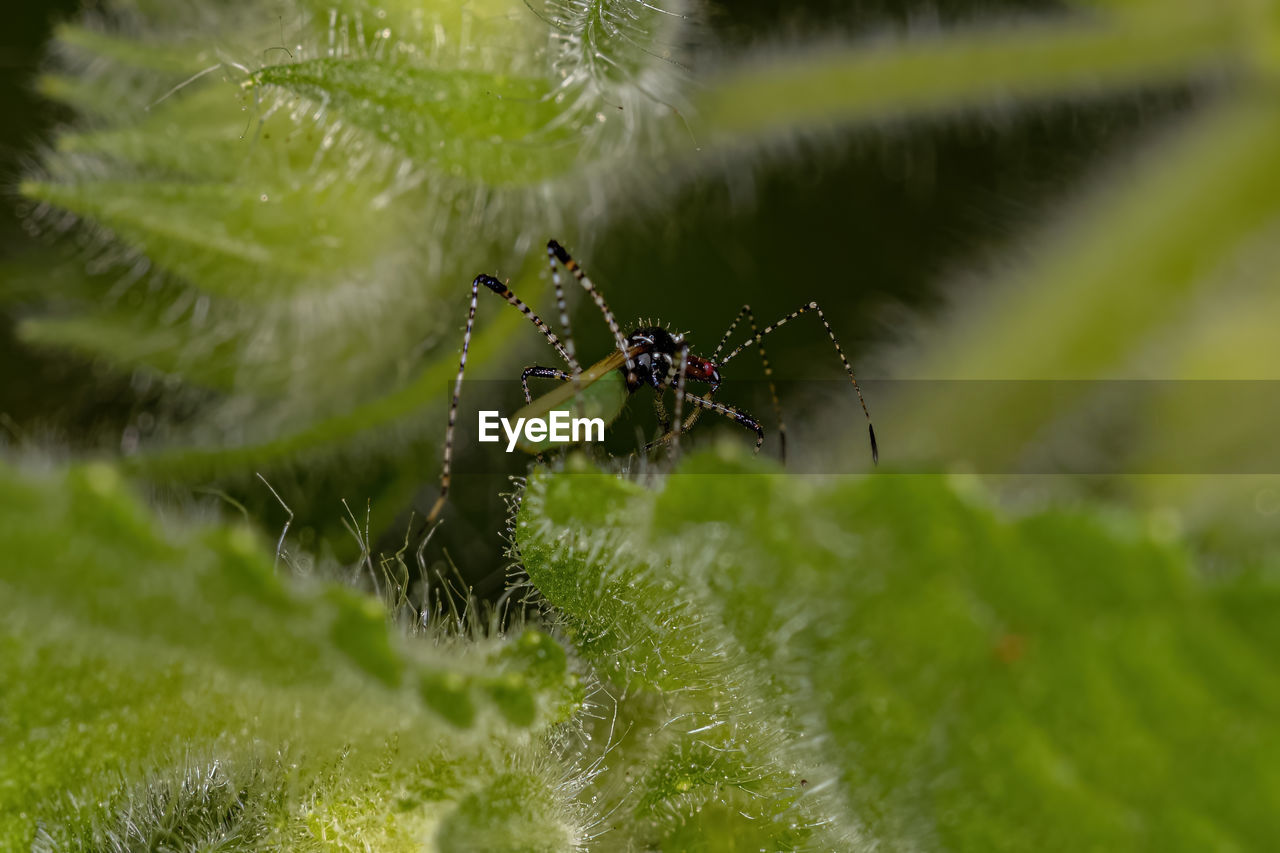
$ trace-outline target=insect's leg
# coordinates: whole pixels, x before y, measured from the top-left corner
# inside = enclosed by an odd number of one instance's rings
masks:
[[[603,298],[582,269],[558,242],[551,240],[547,246],[549,256],[559,260],[576,278],[600,309],[614,337],[619,350],[624,356],[628,387],[634,387],[636,381],[634,361],[629,353],[626,341],[616,320]]]
[[[679,358],[669,364],[666,374],[657,384],[655,396],[655,409],[658,413],[661,423],[663,436],[657,441],[661,443],[671,443],[673,452],[678,451],[679,441],[679,434],[685,431],[682,420],[685,394],[686,376],[690,349],[682,334],[673,335],[674,342],[681,345]],[[674,388],[676,396],[673,420],[667,421],[664,407],[661,401],[661,396],[668,388]],[[672,423],[682,426],[673,436],[671,428]],[[649,446],[654,446],[652,441]]]
[[[765,374],[772,405],[778,425],[781,459],[785,464],[786,454],[786,428],[778,395],[772,375],[772,369],[753,313],[749,304],[744,304],[738,314],[723,335],[710,360],[718,365],[724,362],[718,361],[719,354],[728,342],[739,323],[744,317],[748,320],[758,351]],[[701,410],[696,410],[690,418],[695,420]],[[709,400],[714,392],[715,388],[706,396]],[[691,422],[685,428],[692,427]]]
[[[749,317],[753,334],[757,333],[756,323],[749,305],[744,305],[727,328],[711,356],[710,361],[718,364],[718,358],[720,353],[731,338],[733,333],[744,316]],[[682,429],[687,432],[697,421],[704,409],[695,408],[683,425]],[[781,428],[783,457],[785,461],[785,427],[781,423],[781,416],[780,407],[776,402],[776,392],[774,392],[775,408]],[[712,400],[718,388],[718,384],[707,391],[702,397],[706,400]],[[771,370],[761,345],[761,354],[766,370],[766,375],[771,375]],[[773,392],[772,380],[770,377],[770,388]]]
[[[732,336],[738,325],[744,317],[750,317],[753,333],[756,331],[755,322],[749,305],[744,304],[724,333],[713,353],[710,360],[718,364],[717,360],[720,353]]]
[[[528,383],[529,377],[554,378],[564,381],[573,381],[577,373],[569,373],[553,368],[549,368],[536,365],[524,368],[521,375],[521,382],[526,403],[532,403],[532,397]],[[538,463],[544,463],[544,458],[540,452],[534,455]]]
[[[528,383],[529,377],[552,378],[568,381],[573,380],[573,374],[553,368],[538,366],[525,367],[521,375],[521,381],[526,403],[532,403],[532,398]]]
[[[676,395],[673,422],[677,427],[671,442],[671,449],[673,454],[678,454],[680,437],[685,430],[682,421],[685,397],[686,377],[690,347],[684,341],[682,336],[677,336],[677,340],[681,345],[680,356],[676,373]]]
[[[560,274],[560,269],[556,252],[548,245],[548,260],[551,272],[559,314],[565,352],[567,356],[566,360],[570,367],[570,371],[575,374],[580,372],[580,367],[576,361],[576,355],[565,297]]]
[[[428,526],[435,522],[444,506],[451,480],[451,464],[453,445],[453,437],[470,340],[472,335],[477,307],[479,287],[483,285],[497,294],[523,314],[537,327],[566,362],[570,362],[569,356],[552,330],[502,282],[491,276],[482,273],[473,280],[467,320],[464,333],[462,350],[448,417],[443,454],[440,495],[423,522]]]
[[[752,343],[759,344],[764,337],[796,318],[810,312],[815,312],[821,321],[850,379],[865,416],[868,426],[873,462],[878,462],[878,447],[869,412],[850,363],[834,334],[830,325],[817,302],[810,302],[760,331],[734,349],[719,362],[720,367],[729,362],[745,348]]]
[[[483,284],[521,312],[543,335],[574,372],[580,369],[570,352],[562,343],[558,336],[552,331],[548,325],[508,288],[506,284],[491,276],[483,275],[477,277],[476,282]]]
[[[690,395],[685,398],[688,402],[696,407],[722,415],[751,430],[756,434],[756,444],[753,452],[758,453],[762,446],[764,439],[764,432],[762,427],[756,419],[744,412],[731,406],[708,399],[704,396]],[[645,447],[646,451],[660,445],[677,441],[678,431],[673,430]]]
[[[440,493],[435,503],[425,518],[425,525],[430,526],[437,519],[445,504],[451,481],[451,461],[453,445],[453,437],[462,384],[477,307],[479,286],[486,283],[486,275],[476,276],[472,283],[467,322],[465,328],[459,366],[455,381],[453,393],[448,415],[443,454]]]
[[[671,430],[671,421],[668,416],[665,406],[663,402],[661,393],[655,393],[653,397],[654,409],[659,421],[660,435],[664,435]]]

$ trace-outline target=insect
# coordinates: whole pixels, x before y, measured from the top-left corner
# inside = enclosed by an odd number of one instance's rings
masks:
[[[728,418],[756,434],[755,452],[759,452],[766,435],[759,421],[742,410],[714,399],[722,381],[720,369],[754,343],[762,361],[779,429],[781,453],[785,460],[786,430],[762,339],[791,321],[812,311],[821,321],[849,377],[867,421],[873,461],[878,463],[878,448],[871,418],[852,368],[819,304],[810,302],[759,331],[749,305],[743,306],[708,359],[694,354],[684,335],[653,325],[639,326],[625,336],[600,292],[563,247],[552,239],[547,250],[563,336],[559,336],[501,281],[484,273],[472,281],[469,309],[447,423],[439,497],[424,520],[429,525],[439,517],[449,491],[455,425],[480,288],[485,286],[519,311],[542,333],[568,369],[535,365],[523,369],[521,381],[526,404],[512,419],[544,417],[556,410],[614,421],[631,395],[646,385],[655,389],[654,404],[662,427],[660,436],[645,446],[646,451],[665,444],[677,449],[681,435],[691,429],[703,412],[711,412]],[[560,269],[568,270],[600,309],[617,345],[614,351],[584,369],[576,357]],[[751,336],[720,359],[720,354],[744,317],[751,327]],[[529,378],[557,379],[564,384],[535,400],[529,389]],[[674,412],[669,419],[662,399],[667,391],[675,391]],[[519,447],[534,454],[546,446],[521,441]],[[689,393],[686,388],[691,381],[707,387],[703,394]],[[687,417],[683,414],[686,405],[693,408]]]

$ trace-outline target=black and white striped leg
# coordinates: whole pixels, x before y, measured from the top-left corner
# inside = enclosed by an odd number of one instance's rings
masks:
[[[627,372],[628,387],[634,387],[636,383],[635,365],[627,347],[626,340],[614,316],[602,296],[579,265],[557,241],[551,239],[547,246],[549,256],[557,260],[574,275],[578,282],[591,297],[601,311],[620,351],[623,353]]]
[[[521,382],[526,403],[532,403],[532,397],[528,383],[530,377],[559,379],[563,381],[572,381],[576,378],[576,374],[567,373],[558,369],[539,366],[525,367],[521,375]],[[535,458],[539,464],[545,464],[545,459],[541,453],[536,453]]]
[[[523,314],[541,331],[548,341],[573,369],[577,368],[553,331],[502,282],[491,276],[482,273],[473,280],[460,360],[449,410],[443,453],[440,493],[438,498],[425,518],[424,524],[428,526],[435,522],[444,507],[450,486],[453,445],[453,439],[462,385],[477,308],[479,288],[483,285],[500,296]]]
[[[752,343],[759,344],[764,337],[796,318],[812,311],[819,317],[850,379],[865,416],[868,426],[873,462],[878,462],[878,447],[869,412],[850,363],[842,349],[829,323],[817,302],[811,302],[788,315],[771,324],[735,348],[717,364],[721,367],[726,364]]]
[[[564,339],[564,347],[571,373],[580,373],[580,368],[576,361],[576,354],[571,329],[568,311],[562,283],[557,255],[549,243],[548,250],[548,257],[559,315],[561,328]]]
[[[683,425],[680,430],[673,434],[672,425],[682,423],[684,400],[686,393],[686,378],[690,347],[684,340],[683,334],[676,334],[673,341],[682,345],[678,359],[669,363],[667,371],[657,388],[654,398],[655,411],[658,415],[661,427],[660,437],[646,446],[646,450],[659,444],[670,444],[673,452],[678,452],[680,434],[687,430]],[[676,399],[673,419],[668,420],[661,397],[667,389],[675,389]]]
[[[755,317],[749,304],[744,304],[738,314],[725,332],[710,359],[715,364],[720,364],[719,357],[720,353],[729,340],[738,325],[744,317],[748,320],[753,337],[757,341],[759,354],[766,379],[776,420],[778,424],[780,451],[780,460],[785,463],[787,432],[778,394],[772,375],[772,369],[758,329]],[[709,399],[714,395],[714,387],[705,397]],[[695,417],[701,410],[694,412]]]
[[[522,313],[544,336],[574,373],[580,369],[572,353],[572,344],[569,340],[562,341],[546,323],[509,289],[506,284],[490,276],[482,275],[476,281],[482,283]]]
[[[564,381],[570,381],[574,378],[572,374],[558,369],[539,366],[525,367],[521,375],[521,382],[526,403],[532,403],[532,398],[528,383],[529,377],[544,378],[552,378]]]
[[[671,451],[673,455],[678,455],[681,435],[685,431],[682,422],[686,392],[686,377],[690,348],[681,335],[677,339],[681,344],[680,356],[676,373],[676,382],[675,386],[676,396],[674,409],[673,422],[678,427],[675,431],[671,443]]]
[[[757,438],[753,453],[759,453],[764,441],[764,432],[762,427],[755,418],[737,408],[708,399],[704,396],[690,395],[685,398],[687,402],[701,410],[705,410],[719,414],[732,420],[742,426],[755,432]],[[658,446],[673,442],[678,440],[679,431],[672,430],[659,439],[645,446],[646,451]]]

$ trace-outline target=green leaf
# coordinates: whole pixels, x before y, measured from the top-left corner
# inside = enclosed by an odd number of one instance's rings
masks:
[[[390,393],[370,400],[339,414],[320,419],[302,428],[263,440],[234,445],[213,445],[156,449],[121,461],[132,472],[163,479],[198,479],[241,474],[259,465],[268,465],[332,452],[359,441],[375,441],[388,430],[438,414],[449,402],[444,389],[457,372],[457,363],[437,362],[427,366],[407,384]],[[500,318],[472,340],[470,352],[478,365],[490,360],[522,319],[517,315],[508,314]]]
[[[1000,107],[1027,100],[1110,93],[1135,87],[1175,83],[1235,63],[1236,22],[1215,7],[1135,18],[1121,17],[1074,23],[1029,21],[1019,24],[1002,23],[926,36],[875,40],[862,44],[840,45],[743,63],[722,73],[701,95],[701,111],[707,128],[728,138],[747,133],[778,133],[796,126],[851,121],[885,121],[925,115],[948,115],[975,108]]]
[[[192,51],[187,44],[177,43],[168,36],[146,40],[131,38],[98,28],[73,24],[60,25],[55,34],[56,43],[71,51],[87,55],[128,68],[148,71],[174,78],[175,82],[204,68],[213,51],[203,54]]]
[[[0,538],[6,553],[0,581],[0,845],[27,848],[38,837],[57,847],[95,848],[119,837],[149,848],[165,837],[197,842],[221,831],[242,837],[245,850],[316,842],[323,836],[402,844],[461,807],[475,814],[475,797],[518,772],[528,827],[551,838],[571,832],[553,788],[543,734],[551,722],[565,719],[582,699],[563,652],[552,638],[530,629],[518,638],[460,645],[428,644],[391,634],[383,606],[341,586],[289,583],[276,574],[265,544],[244,528],[172,528],[160,524],[127,493],[116,470],[99,464],[62,473],[25,474],[0,466]],[[464,720],[423,687],[427,674],[504,686],[505,692]],[[460,723],[476,736],[459,740],[453,734]]]
[[[27,182],[20,189],[26,195],[93,218],[112,229],[121,239],[147,253],[154,261],[213,294],[263,303],[322,284],[347,269],[371,261],[387,231],[388,219],[369,211],[366,198],[354,206],[348,187],[319,192],[276,185],[251,188],[214,183],[156,182],[133,181],[116,183],[91,182],[72,185]]]
[[[579,153],[580,132],[556,122],[562,111],[545,79],[527,79],[501,74],[394,66],[368,60],[315,59],[308,62],[267,67],[253,74],[253,84],[280,87],[328,108],[441,175],[480,181],[497,186],[532,183],[563,173]]]
[[[634,816],[614,818],[643,848],[713,836],[739,802],[730,794],[745,765],[754,769],[740,846],[787,847],[781,830],[831,821],[824,847],[861,841],[884,846],[1023,850],[1049,844],[1099,848],[1191,849],[1264,846],[1280,829],[1280,734],[1275,632],[1242,631],[1238,614],[1280,602],[1280,588],[1251,581],[1249,596],[1216,588],[1194,575],[1183,552],[1151,538],[1137,519],[1052,511],[1011,519],[987,506],[969,481],[894,475],[810,483],[727,451],[690,458],[655,491],[602,473],[535,473],[518,516],[517,544],[532,583],[563,616],[566,630],[622,697],[619,718],[646,720],[674,749],[655,764],[646,730],[614,746],[614,766],[650,765]]]
[[[1231,280],[1221,274],[1254,237],[1280,218],[1280,182],[1269,165],[1280,142],[1280,110],[1261,98],[1241,97],[1223,103],[1192,120],[1183,133],[1157,147],[1145,161],[1074,208],[1064,224],[1045,235],[1036,262],[1003,277],[969,300],[965,312],[929,336],[929,343],[900,362],[895,372],[904,377],[965,380],[1034,380],[993,384],[977,405],[968,382],[931,385],[925,394],[902,393],[898,398],[877,401],[878,412],[892,422],[900,459],[928,459],[932,444],[937,458],[971,458],[980,470],[1009,470],[1054,419],[1088,403],[1081,395],[1097,386],[1047,381],[1131,378],[1174,379],[1187,375],[1169,361],[1150,357],[1163,337],[1176,346],[1185,346],[1190,300],[1204,297]],[[944,450],[938,453],[939,424],[945,424]],[[990,412],[1002,413],[993,429]]]
[[[97,23],[61,28],[43,91],[86,111],[88,120],[60,136],[56,149],[20,187],[31,203],[31,223],[61,234],[77,221],[94,273],[127,282],[142,267],[148,280],[128,294],[133,320],[100,313],[97,299],[79,324],[50,293],[58,318],[29,318],[24,330],[31,341],[88,352],[121,372],[143,366],[204,390],[181,422],[164,414],[148,452],[166,472],[208,470],[244,479],[249,459],[258,470],[285,465],[306,450],[340,451],[384,445],[386,425],[402,437],[422,438],[424,386],[455,365],[457,311],[448,294],[461,296],[476,272],[520,272],[521,298],[534,303],[544,286],[545,265],[531,249],[553,235],[572,239],[574,221],[594,226],[600,217],[584,209],[578,171],[582,163],[629,164],[644,145],[658,146],[683,124],[667,105],[676,66],[649,46],[688,25],[684,18],[628,2],[591,3],[539,12],[508,0],[466,3],[294,4],[267,12],[250,3],[199,4],[183,15],[146,0],[121,0],[129,27]],[[109,308],[125,286],[107,281]]]
[[[572,847],[576,839],[567,827],[549,825],[544,816],[558,805],[541,784],[545,781],[532,773],[502,775],[485,788],[469,795],[444,821],[437,837],[441,853],[466,853],[479,850],[520,851],[527,853],[557,853]]]
[[[66,104],[82,114],[99,118],[116,119],[124,112],[144,109],[148,104],[147,93],[120,86],[118,80],[104,77],[88,78],[66,73],[44,74],[36,80],[37,91],[46,98]]]
[[[21,323],[18,329],[21,339],[32,344],[57,346],[94,356],[107,355],[118,365],[144,367],[164,373],[180,373],[193,385],[199,387],[229,389],[233,385],[234,363],[229,363],[226,352],[197,353],[190,347],[183,330],[145,322],[132,312],[117,311],[59,317],[35,317]]]
[[[1156,147],[1149,158],[1120,182],[1098,190],[1093,206],[1081,205],[1066,231],[1033,269],[1017,272],[1005,286],[1018,293],[1013,299],[1000,299],[990,323],[995,336],[968,337],[967,352],[957,359],[959,329],[921,358],[927,375],[963,378],[1010,378],[1010,365],[1018,365],[1015,375],[1042,378],[1088,378],[1114,367],[1141,338],[1140,330],[1152,328],[1178,310],[1187,294],[1260,229],[1280,217],[1280,178],[1268,166],[1280,141],[1280,110],[1265,97],[1244,96],[1223,102],[1192,120],[1183,133]]]

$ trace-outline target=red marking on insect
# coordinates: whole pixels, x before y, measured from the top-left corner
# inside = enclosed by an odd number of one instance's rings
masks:
[[[717,367],[714,362],[697,356],[689,355],[686,367],[686,376],[690,379],[709,383],[717,386],[721,380]]]

